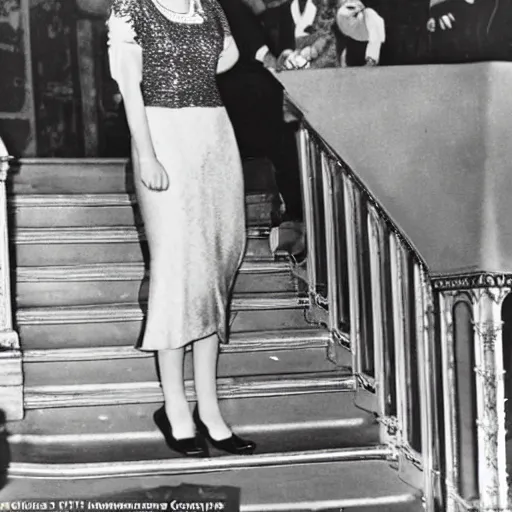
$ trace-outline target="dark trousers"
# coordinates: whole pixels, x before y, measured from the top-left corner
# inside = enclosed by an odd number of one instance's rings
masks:
[[[275,169],[278,189],[284,200],[288,217],[292,220],[302,220],[302,205],[297,148],[294,127],[283,120],[283,90],[278,81],[262,66],[256,64],[245,67],[239,65],[218,77],[218,84],[221,96],[233,126],[242,158],[265,157],[271,161]]]

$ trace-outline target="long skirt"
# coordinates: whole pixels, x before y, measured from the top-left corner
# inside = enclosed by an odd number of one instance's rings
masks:
[[[152,351],[178,348],[216,333],[222,342],[227,342],[227,309],[233,283],[245,251],[245,216],[243,175],[240,157],[231,123],[223,107],[173,109],[161,107],[147,107],[146,111],[151,135],[157,158],[167,171],[170,184],[166,191],[151,191],[142,184],[136,158],[134,173],[136,190],[150,252],[150,274],[148,308],[144,333],[139,349]]]

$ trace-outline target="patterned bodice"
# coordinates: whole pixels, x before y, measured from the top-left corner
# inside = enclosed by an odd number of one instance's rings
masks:
[[[131,24],[134,32],[134,40],[142,49],[142,92],[145,106],[160,106],[172,108],[195,107],[214,107],[222,105],[216,82],[216,72],[218,60],[223,48],[225,36],[229,35],[229,27],[222,11],[215,0],[204,0],[200,14],[196,13],[193,19],[188,15],[177,15],[180,21],[168,19],[151,0],[114,0],[112,7],[112,15],[121,18]]]

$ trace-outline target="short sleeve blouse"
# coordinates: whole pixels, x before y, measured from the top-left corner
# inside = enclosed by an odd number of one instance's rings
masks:
[[[109,54],[112,77],[119,82],[129,61],[131,80],[135,71],[140,79],[145,106],[163,106],[173,108],[199,106],[206,107],[223,106],[217,87],[216,78],[217,64],[227,43],[231,39],[229,25],[220,5],[214,0],[194,0],[194,19],[182,14],[183,22],[166,17],[152,0],[114,0],[108,21],[109,37]]]

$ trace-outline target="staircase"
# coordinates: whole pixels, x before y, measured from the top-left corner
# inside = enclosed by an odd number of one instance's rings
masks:
[[[267,238],[276,196],[270,168],[259,160],[245,162],[248,250],[235,287],[231,322],[232,342],[222,347],[219,363],[219,392],[226,417],[236,431],[258,442],[257,454],[249,457],[228,456],[213,452],[210,459],[183,459],[168,449],[151,416],[162,401],[154,356],[132,348],[140,336],[148,287],[144,236],[124,160],[25,160],[10,180],[10,226],[17,329],[23,349],[26,419],[8,424],[11,457],[10,480],[0,492],[0,500],[39,498],[93,498],[120,493],[188,483],[240,486],[243,511],[331,510],[358,511],[414,511],[423,509],[418,491],[401,482],[389,459],[391,449],[380,444],[379,427],[373,415],[354,406],[355,379],[351,372],[349,353],[334,363],[327,358],[329,331],[311,322],[304,287],[284,257],[269,253]],[[185,367],[189,401],[195,401],[190,357],[187,353]]]

